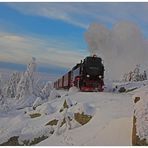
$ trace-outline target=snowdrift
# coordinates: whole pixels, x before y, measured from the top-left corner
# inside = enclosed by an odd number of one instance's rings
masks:
[[[133,115],[133,108],[132,95],[141,89],[141,87],[148,85],[148,81],[132,82],[120,83],[122,82],[106,82],[105,92],[80,92],[76,87],[72,87],[69,91],[59,90],[58,91],[53,88],[51,82],[46,82],[44,85],[40,83],[35,82],[35,73],[36,65],[34,57],[26,70],[21,76],[15,73],[9,79],[5,89],[4,94],[0,94],[0,145],[43,145],[76,145],[80,146],[85,145],[132,145],[131,141],[131,127],[132,123],[131,118]],[[143,126],[140,126],[142,122],[147,123],[147,117],[142,116],[145,110],[140,115],[138,107],[147,104],[144,100],[139,106],[137,102],[135,106],[136,129],[140,140],[147,140],[146,134],[142,130]],[[147,95],[147,88],[145,88],[146,93],[142,93],[142,99]],[[122,87],[124,89],[124,93],[119,93]],[[11,84],[15,82],[15,86]],[[145,129],[148,126],[144,126]]]
[[[148,86],[145,86],[145,87],[138,89],[133,97],[134,101],[134,109],[133,126],[133,137],[132,141],[133,145],[148,145]]]
[[[108,81],[106,87],[108,87],[104,90],[117,93],[121,93],[126,92],[124,93],[131,92],[134,94],[136,89],[142,88],[143,87],[147,85],[148,85],[148,80],[144,80],[146,81],[131,82],[109,82],[109,83],[108,85]]]

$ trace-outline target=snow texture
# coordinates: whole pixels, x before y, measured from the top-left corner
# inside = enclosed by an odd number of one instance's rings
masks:
[[[50,93],[49,99],[52,100],[57,99],[55,98],[60,98],[61,97],[57,90],[53,89],[52,89]]]
[[[140,97],[140,100],[134,104],[134,108],[135,112],[134,114],[136,118],[136,126],[137,134],[141,140],[144,139],[146,139],[148,143],[148,86],[145,86],[145,87],[138,90],[137,91],[135,95],[134,94],[133,98],[135,101],[135,97]]]
[[[131,137],[133,110],[136,110],[135,114],[137,118],[137,128],[138,126],[137,134],[142,138],[147,138],[147,132],[148,134],[147,125],[147,112],[148,105],[147,101],[148,87],[145,85],[148,85],[148,81],[130,82],[121,82],[105,81],[105,92],[81,92],[75,87],[70,88],[69,91],[61,90],[57,90],[53,89],[51,82],[47,82],[36,90],[37,87],[34,86],[35,75],[34,74],[36,67],[35,59],[32,59],[26,71],[21,77],[18,83],[17,83],[16,96],[19,94],[17,91],[20,90],[20,97],[13,97],[11,99],[11,95],[5,96],[1,93],[0,96],[0,144],[8,141],[11,137],[18,136],[19,144],[24,144],[25,140],[29,145],[36,138],[45,136],[47,139],[36,145],[73,145],[77,146],[90,145],[131,145]],[[92,117],[86,125],[82,125],[76,121],[75,116],[76,113],[87,115]],[[132,95],[136,92],[136,96],[140,96],[141,100],[135,104],[133,109]],[[133,91],[122,93],[117,93],[121,87],[125,87],[127,90],[136,89]],[[12,84],[13,80],[17,80],[14,75],[11,75],[7,82],[12,82],[6,84]],[[46,124],[52,121],[58,121],[52,125]],[[4,83],[3,77],[1,79],[0,83]],[[40,91],[34,94],[38,90]]]
[[[63,98],[64,100],[69,97],[71,101],[68,102],[74,101],[73,100],[77,102],[75,105],[73,102],[73,105],[67,109],[64,110],[59,118],[58,118],[60,121],[55,131],[56,131],[52,136],[38,144],[36,144],[40,146],[47,145],[51,145],[62,146],[66,145],[73,146],[71,145],[78,146],[101,145],[131,145],[131,140],[132,118],[132,110],[133,112],[132,103],[132,99],[131,95],[127,95],[107,93],[92,93],[78,92],[74,94],[66,97],[67,98]],[[83,125],[84,126],[78,124],[75,120],[72,120],[72,122],[68,122],[68,120],[65,126],[60,127],[60,125],[64,117],[68,117],[73,118],[73,113],[78,113],[76,112],[87,114],[93,116],[93,117],[87,124]],[[68,103],[69,105],[72,103]]]

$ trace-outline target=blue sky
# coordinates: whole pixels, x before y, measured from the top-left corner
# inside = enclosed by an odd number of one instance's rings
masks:
[[[108,28],[111,29],[113,25],[119,21],[130,21],[138,25],[146,38],[148,38],[148,16],[148,3],[119,3],[114,3],[0,3],[0,68],[17,68],[14,64],[21,65],[19,66],[26,64],[31,58],[33,56],[37,58],[37,61],[40,67],[40,71],[44,72],[55,73],[55,75],[63,74],[65,72],[82,59],[89,54],[87,43],[85,42],[84,35],[88,28],[91,23],[96,23],[104,25]]]

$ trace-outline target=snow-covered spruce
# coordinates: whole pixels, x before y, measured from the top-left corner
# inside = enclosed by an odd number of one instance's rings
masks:
[[[38,106],[50,100],[53,100],[60,97],[60,95],[57,91],[57,90],[54,89],[51,82],[47,82],[44,86],[40,93],[39,94],[39,98],[38,96],[33,104],[33,107],[34,109]]]
[[[20,80],[21,74],[18,72],[14,72],[14,74],[13,72],[11,76],[10,74],[10,77],[7,83],[5,84],[4,89],[4,96],[10,98],[14,98],[16,95],[17,86]]]
[[[49,80],[44,86],[40,93],[40,97],[43,99],[48,100],[48,99],[50,95],[50,93],[53,88],[52,84]]]
[[[136,65],[136,68],[132,71],[128,72],[130,73],[125,73],[123,76],[123,81],[127,82],[132,81],[142,81],[147,80],[147,74],[145,70],[142,72],[140,70],[140,65]]]
[[[34,74],[36,70],[36,59],[34,58],[32,58],[31,62],[28,64],[27,69],[25,72],[22,76],[18,84],[16,92],[16,99],[23,99],[29,96],[33,95],[33,91],[34,87],[33,89],[34,83]]]

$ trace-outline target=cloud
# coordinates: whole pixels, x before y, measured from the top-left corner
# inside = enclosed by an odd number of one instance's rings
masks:
[[[104,59],[106,65],[106,69],[111,72],[114,77],[118,76],[132,68],[137,64],[142,63],[142,65],[146,61],[147,49],[148,42],[144,37],[144,35],[148,36],[147,26],[146,25],[148,22],[148,17],[146,17],[148,13],[148,3],[126,3],[124,2],[104,3],[52,3],[5,3],[10,7],[15,10],[26,15],[37,16],[44,17],[50,19],[54,19],[66,22],[82,28],[88,29],[88,35],[87,39],[90,49],[96,50]],[[23,36],[5,32],[3,35],[1,31],[2,37],[0,40],[0,58],[4,60],[8,60],[21,62],[25,63],[28,59],[32,55],[37,57],[40,61],[40,62],[45,64],[52,63],[58,66],[65,67],[70,67],[89,54],[82,49],[83,52],[76,52],[76,48],[74,44],[68,45],[67,46],[66,42],[58,39],[49,39],[33,36]],[[92,22],[97,22],[93,24],[89,27]],[[130,20],[131,23],[127,22]]]
[[[9,6],[14,9],[22,13],[29,15],[33,15],[45,17],[52,19],[55,19],[64,21],[83,28],[88,28],[89,24],[93,22],[97,22],[105,25],[107,24],[112,25],[119,21],[124,20],[130,20],[140,25],[143,25],[148,22],[148,18],[144,16],[148,13],[148,4],[146,3],[128,3],[124,2],[102,3],[89,3],[79,3],[52,3],[48,2],[50,3],[9,3]]]
[[[25,40],[26,39],[20,36],[15,35],[11,35],[1,34],[0,37],[0,39],[9,41],[20,42],[24,42]]]
[[[25,36],[12,33],[0,32],[0,57],[1,61],[12,62],[20,63],[22,64],[26,64],[31,57],[34,56],[35,56],[40,64],[45,65],[53,65],[65,68],[70,68],[84,57],[83,52],[76,52],[75,47],[70,46],[68,45],[64,42],[60,40],[43,38],[39,37],[31,36],[27,35]]]
[[[15,9],[22,13],[29,15],[35,15],[45,17],[47,18],[61,20],[77,26],[79,26],[83,28],[87,28],[89,26],[84,23],[80,21],[76,21],[73,17],[70,16],[72,15],[76,13],[77,13],[77,9],[75,10],[73,9],[75,8],[67,3],[63,4],[61,2],[61,5],[57,5],[56,3],[16,3],[12,3],[8,5],[10,6],[10,7]]]
[[[139,64],[143,67],[147,69],[148,63],[147,59],[148,53],[148,40],[146,40],[141,32],[140,28],[135,24],[130,22],[124,21],[123,22],[119,22],[115,24],[111,30],[107,29],[105,26],[98,24],[95,23],[90,25],[90,26],[85,34],[85,38],[88,44],[91,54],[96,53],[102,57],[103,57],[105,66],[106,72],[108,75],[108,77],[116,79],[121,79],[122,75],[134,69],[137,64]]]

